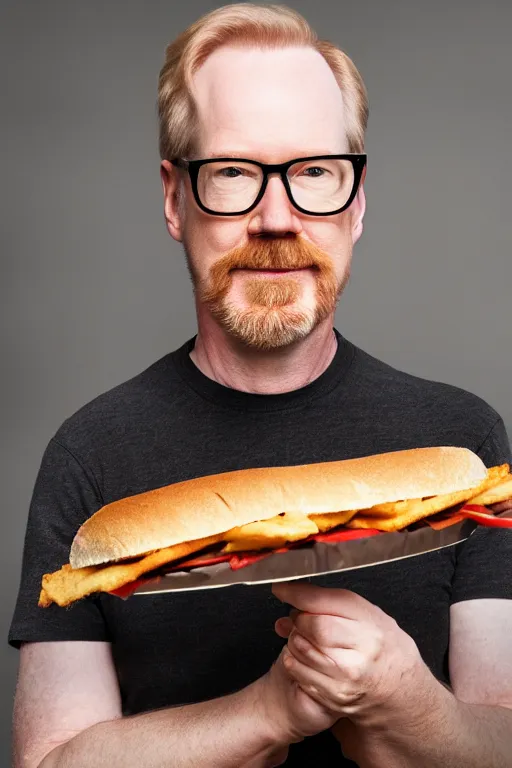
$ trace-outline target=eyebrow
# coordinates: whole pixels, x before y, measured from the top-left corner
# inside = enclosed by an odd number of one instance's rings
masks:
[[[240,152],[218,152],[216,153],[212,153],[207,156],[207,159],[212,159],[223,158],[225,157],[231,159],[238,159],[242,158],[247,157],[247,154]]]
[[[204,159],[216,159],[220,158],[235,159],[250,159],[259,160],[253,156],[251,158],[251,153],[233,152],[226,151],[225,153],[219,152],[211,153],[204,157]],[[330,150],[321,149],[319,150],[309,151],[295,154],[288,159],[293,159],[297,157],[311,157],[325,155],[343,154],[343,153]],[[263,160],[258,162],[264,162]]]

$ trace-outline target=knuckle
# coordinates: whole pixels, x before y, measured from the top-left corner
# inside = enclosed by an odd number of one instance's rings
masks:
[[[321,646],[326,646],[330,645],[332,641],[333,631],[332,622],[328,616],[314,616],[312,624],[312,629],[316,642]]]
[[[362,658],[359,658],[346,667],[346,675],[349,681],[354,685],[361,683],[364,678],[366,674],[366,664]]]
[[[384,648],[384,643],[385,639],[383,631],[379,628],[373,633],[370,645],[369,652],[370,660],[375,661],[380,658]]]
[[[347,702],[347,694],[343,687],[339,686],[332,692],[332,698],[336,705],[340,707],[344,706]]]
[[[382,647],[376,643],[373,643],[369,653],[369,660],[373,663],[377,662],[381,658],[382,652]]]
[[[311,615],[304,613],[298,613],[294,617],[294,623],[296,630],[302,634],[305,634],[310,628],[311,621],[310,623]]]

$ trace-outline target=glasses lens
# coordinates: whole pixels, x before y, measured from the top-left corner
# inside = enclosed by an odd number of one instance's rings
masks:
[[[288,169],[288,176],[292,197],[298,206],[313,213],[328,213],[341,208],[348,202],[353,189],[355,177],[354,166],[350,160],[338,159],[323,159],[297,162]]]
[[[251,206],[255,200],[260,190],[263,178],[262,170],[257,166],[250,163],[234,161],[208,162],[200,167],[198,177],[198,194],[203,205],[210,210],[220,213],[232,213],[242,211]]]

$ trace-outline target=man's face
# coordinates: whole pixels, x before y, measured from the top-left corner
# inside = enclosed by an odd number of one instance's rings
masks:
[[[266,349],[285,346],[307,335],[318,324],[333,314],[337,300],[349,276],[352,248],[361,233],[364,202],[362,189],[346,212],[330,216],[309,216],[298,211],[289,200],[280,176],[271,176],[263,198],[254,210],[244,215],[220,217],[203,212],[195,203],[189,177],[185,178],[184,200],[178,206],[174,193],[181,172],[164,162],[163,179],[169,232],[184,244],[200,314],[209,313],[228,333],[249,346]],[[279,163],[300,157],[348,152],[342,95],[331,71],[321,56],[308,48],[269,50],[232,48],[224,47],[210,56],[194,77],[194,96],[198,110],[198,135],[197,158],[228,157],[253,159],[265,163]]]

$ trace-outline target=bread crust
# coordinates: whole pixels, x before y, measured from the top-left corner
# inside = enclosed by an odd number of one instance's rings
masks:
[[[346,460],[294,466],[246,469],[187,480],[116,501],[101,508],[81,526],[74,539],[70,554],[71,568],[80,568],[139,556],[159,549],[225,532],[235,527],[270,518],[287,511],[301,512],[307,515],[368,508],[378,504],[437,495],[477,487],[487,476],[487,469],[478,456],[468,449],[455,447],[430,447],[399,451]]]

